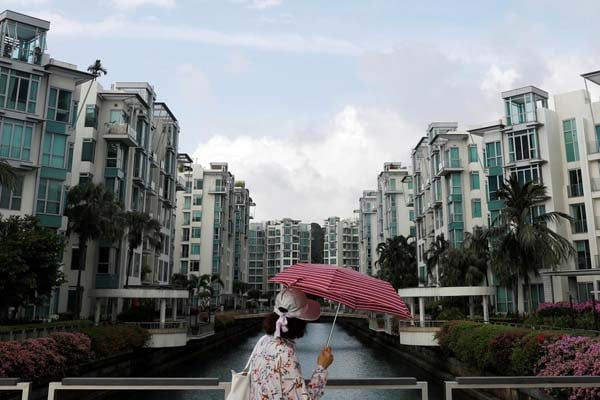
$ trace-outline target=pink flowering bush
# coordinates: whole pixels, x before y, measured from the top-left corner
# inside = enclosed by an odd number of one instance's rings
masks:
[[[567,376],[600,375],[600,339],[587,337],[565,335],[557,341],[546,346],[545,353],[541,356],[536,365],[536,374],[542,376]],[[562,389],[556,392],[569,395],[569,400],[586,400],[596,399],[600,397],[600,389],[596,388],[575,388],[571,390],[567,389]]]
[[[77,374],[82,365],[90,361],[93,356],[92,349],[92,342],[89,336],[81,333],[60,332],[51,334],[50,338],[54,340],[58,346],[61,355],[65,357],[66,361],[66,368],[65,373],[70,374]]]

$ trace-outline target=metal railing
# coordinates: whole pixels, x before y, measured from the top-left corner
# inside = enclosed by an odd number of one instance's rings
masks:
[[[21,400],[27,400],[29,396],[30,387],[31,383],[23,383],[17,378],[0,378],[0,391],[14,392],[21,391]]]
[[[564,388],[591,388],[600,387],[600,376],[521,376],[508,376],[504,377],[462,377],[456,378],[456,381],[445,381],[445,400],[451,400],[453,397],[453,390],[458,389],[531,389]]]
[[[187,321],[166,321],[162,324],[157,321],[153,322],[125,322],[124,325],[135,326],[150,330],[155,329],[155,330],[162,329],[176,329],[187,330]]]
[[[216,378],[66,378],[59,382],[50,382],[48,390],[48,400],[55,400],[57,392],[81,390],[90,391],[130,391],[134,390],[163,391],[167,390],[186,391],[222,391],[225,399],[231,388],[231,382],[221,382]],[[328,379],[327,384],[327,390],[355,390],[359,389],[378,390],[419,390],[421,400],[428,400],[428,381],[419,381],[415,378],[360,378],[358,379]]]
[[[398,323],[400,328],[419,328],[423,327],[438,328],[449,322],[450,321],[444,320],[425,320],[422,322],[419,320],[399,320]]]

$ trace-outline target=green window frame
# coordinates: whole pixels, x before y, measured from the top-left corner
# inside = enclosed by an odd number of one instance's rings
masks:
[[[409,210],[409,221],[414,221],[415,217],[415,213],[414,210]]]
[[[462,194],[461,180],[461,176],[460,173],[455,173],[451,174],[451,189],[450,194]]]
[[[198,243],[192,243],[191,246],[191,255],[200,255],[200,244]]]
[[[191,197],[189,196],[185,196],[184,198],[184,202],[183,209],[191,209]]]
[[[0,68],[0,108],[5,108],[23,112],[32,113],[36,112],[37,99],[40,82],[40,76],[6,68]]]
[[[199,227],[192,227],[191,234],[192,234],[191,237],[194,238],[200,238],[201,236],[201,228]]]
[[[16,210],[16,211],[20,210],[21,206],[23,185],[23,177],[18,176],[16,180],[14,188],[9,187],[4,185],[0,185],[0,209]]]
[[[180,264],[180,273],[185,274],[189,273],[188,272],[188,261],[181,261]]]
[[[60,134],[45,132],[42,151],[42,165],[54,168],[65,168],[67,141],[67,136]]]
[[[97,129],[98,118],[98,114],[99,110],[97,105],[92,104],[90,105],[86,105],[85,111],[85,115],[84,126],[87,127],[92,127],[96,129]]]
[[[580,157],[578,145],[576,125],[575,119],[562,120],[563,126],[563,130],[565,145],[567,162],[571,162],[580,160]]]
[[[198,210],[194,210],[193,212],[192,210],[192,222],[200,222],[202,219],[202,211]]]
[[[481,200],[479,199],[474,199],[471,201],[472,211],[472,218],[480,218],[482,217]]]
[[[468,147],[468,151],[469,163],[473,163],[478,161],[477,149],[477,145],[475,144],[470,144]]]
[[[489,168],[494,167],[502,167],[502,149],[501,142],[497,141],[495,142],[486,143],[486,161],[485,165]]]
[[[197,190],[202,190],[203,188],[203,180],[201,179],[194,179],[194,189]]]
[[[0,119],[1,126],[0,147],[0,157],[21,160],[29,161],[31,154],[32,138],[35,125],[31,123],[7,118]]]
[[[67,90],[55,88],[51,88],[49,92],[48,104],[47,111],[47,119],[58,122],[69,123],[70,109],[72,105],[71,101],[72,97],[72,92]]]
[[[55,215],[62,215],[61,211],[61,207],[63,191],[63,182],[61,181],[44,178],[41,178],[38,187],[37,208],[37,213]]]
[[[95,160],[95,151],[96,141],[93,139],[83,139],[82,146],[81,161],[85,161],[92,162],[92,164]]]
[[[470,186],[471,190],[479,190],[480,188],[480,177],[479,172],[471,172],[470,175]]]
[[[193,205],[196,206],[201,206],[202,204],[202,195],[194,195],[193,198]]]
[[[183,215],[183,220],[182,224],[184,225],[188,225],[190,224],[190,220],[191,214],[190,212],[184,212]]]

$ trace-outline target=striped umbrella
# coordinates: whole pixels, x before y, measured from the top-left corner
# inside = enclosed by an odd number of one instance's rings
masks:
[[[351,269],[347,268],[324,264],[311,264],[300,263],[291,266],[272,277],[269,281],[300,289],[306,293],[329,299],[339,303],[334,320],[335,324],[341,303],[355,310],[364,310],[392,314],[404,319],[412,319],[410,311],[389,282],[383,281]],[[327,344],[332,336],[330,332]]]

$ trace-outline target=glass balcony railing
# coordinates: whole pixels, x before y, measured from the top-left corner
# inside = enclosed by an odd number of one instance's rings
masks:
[[[572,233],[576,234],[581,233],[585,233],[588,231],[587,224],[587,220],[575,220],[571,222]]]
[[[577,184],[573,184],[567,185],[567,190],[568,196],[569,198],[576,197],[580,197],[584,195],[584,193],[583,184],[579,183]]]

